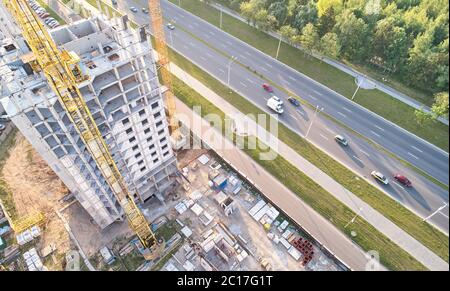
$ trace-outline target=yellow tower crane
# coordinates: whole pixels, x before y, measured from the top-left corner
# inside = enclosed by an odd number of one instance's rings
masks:
[[[59,49],[26,0],[3,0],[6,6],[22,29],[23,35],[34,55],[35,61],[33,68],[41,70],[47,79],[49,85],[56,94],[89,152],[95,161],[103,176],[123,209],[131,229],[136,233],[145,250],[143,255],[148,260],[153,259],[159,255],[160,246],[157,242],[154,234],[144,216],[133,200],[133,196],[129,192],[122,176],[118,169],[102,136],[76,84],[85,79],[79,66],[79,57],[74,53]]]
[[[171,133],[172,145],[174,149],[180,149],[186,141],[179,129],[179,124],[177,119],[175,116],[176,110],[175,97],[173,93],[172,80],[168,50],[165,37],[163,19],[159,0],[149,0],[148,3],[155,43],[155,49],[158,54],[161,78],[161,82],[167,89],[165,95],[169,124],[169,128]]]

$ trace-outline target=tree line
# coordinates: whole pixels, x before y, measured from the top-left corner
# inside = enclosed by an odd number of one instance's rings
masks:
[[[435,117],[448,114],[449,58],[449,5],[447,0],[220,0],[239,13],[250,23],[262,30],[276,30],[292,44],[299,45],[308,52],[317,52],[335,59],[344,59],[357,64],[369,65],[386,74],[392,75],[409,86],[434,94],[435,103],[433,109]]]

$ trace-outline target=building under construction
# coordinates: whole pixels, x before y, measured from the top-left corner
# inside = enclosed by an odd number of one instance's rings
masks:
[[[176,159],[170,145],[170,137],[154,55],[148,36],[141,30],[131,29],[126,17],[108,21],[100,17],[78,21],[49,31],[52,39],[64,51],[73,52],[76,57],[82,74],[86,79],[77,85],[102,136],[130,192],[138,202],[144,202],[154,196],[162,200],[173,181],[172,176],[177,171]],[[84,142],[57,96],[48,84],[43,72],[37,73],[33,66],[34,57],[28,45],[19,36],[2,41],[1,77],[1,103],[15,125],[71,191],[97,224],[104,228],[123,216],[123,210],[114,192],[95,160],[88,151]],[[6,13],[1,3],[2,15]]]

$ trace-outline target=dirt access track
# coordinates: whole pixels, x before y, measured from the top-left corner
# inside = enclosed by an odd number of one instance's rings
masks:
[[[6,184],[13,199],[18,217],[22,217],[26,215],[39,211],[43,212],[47,217],[45,229],[43,233],[42,238],[37,246],[38,251],[52,242],[56,244],[58,254],[63,254],[69,250],[71,246],[70,238],[62,223],[54,211],[63,206],[57,201],[67,193],[67,189],[47,164],[32,147],[19,131],[16,137],[14,146],[10,150],[9,156],[6,160],[4,166],[0,175]]]

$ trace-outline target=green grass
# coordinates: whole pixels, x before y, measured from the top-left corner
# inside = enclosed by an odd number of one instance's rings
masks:
[[[167,262],[171,257],[172,259],[172,255],[176,253],[182,245],[183,243],[183,239],[180,239],[177,243],[176,245],[172,246],[171,250],[164,255],[152,268],[153,271],[156,271],[161,269]]]
[[[17,213],[11,191],[6,183],[3,179],[2,174],[3,167],[6,160],[9,156],[10,149],[14,146],[18,130],[16,129],[11,130],[5,140],[1,143],[0,148],[0,199],[2,202],[11,219],[15,220]]]
[[[166,242],[170,239],[177,233],[177,226],[176,222],[172,221],[168,221],[162,226],[156,230],[155,234],[158,239],[161,238],[163,238]]]
[[[438,122],[425,126],[419,126],[415,120],[414,109],[407,105],[378,90],[368,90],[360,89],[355,98],[356,102],[383,117],[397,124],[407,130],[417,135],[447,151],[449,150],[448,131],[448,126]],[[287,44],[283,43],[280,50],[280,61],[287,64],[291,67],[330,88],[348,98],[352,96],[356,88],[354,78],[347,74],[315,58],[307,56],[302,52],[295,48]],[[223,30],[260,50],[268,54],[273,56],[277,50],[278,40],[259,30],[224,13],[223,16]],[[217,10],[197,0],[182,0],[182,8],[200,17],[215,26],[219,26],[219,19]],[[178,0],[169,0],[174,3],[178,5]],[[270,75],[265,77],[270,79]]]
[[[417,216],[406,208],[363,179],[359,178],[349,169],[320,150],[297,134],[281,124],[279,124],[278,138],[339,183],[359,197],[412,236],[448,262],[449,260],[449,241],[447,236],[422,220]],[[205,72],[176,53],[171,51],[170,59],[179,66],[238,109],[243,113],[264,114],[264,112],[246,99],[234,92],[230,93],[230,91],[227,87]],[[202,111],[210,112],[212,109],[210,104],[201,104],[207,108],[202,107]],[[199,94],[199,98],[203,98]]]
[[[362,219],[356,219],[354,224],[347,228],[343,228],[356,214],[290,163],[280,156],[272,161],[260,161],[258,150],[252,150],[246,149],[245,152],[281,182],[324,217],[330,221],[365,250],[375,250],[379,251],[382,264],[392,270],[424,270],[425,267],[368,223]],[[174,94],[187,105],[191,107],[195,105],[202,107],[202,115],[212,114],[216,114],[224,119],[225,115],[221,110],[194,91],[180,80],[174,77]],[[356,231],[358,235],[353,239],[350,234],[351,231]]]
[[[41,7],[45,8],[50,15],[52,17],[57,20],[60,24],[61,25],[66,24],[66,22],[53,10],[43,1],[41,0],[37,0],[37,1]]]

